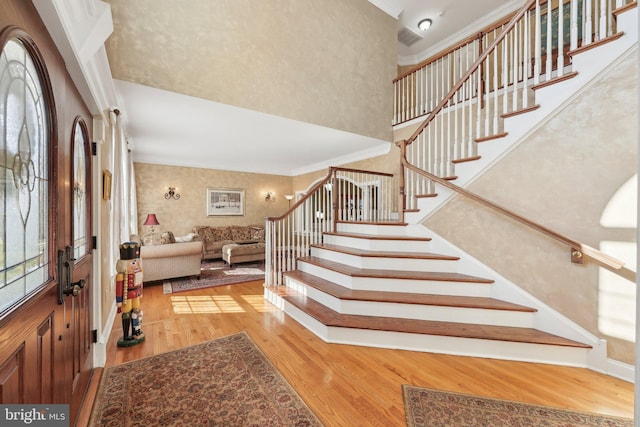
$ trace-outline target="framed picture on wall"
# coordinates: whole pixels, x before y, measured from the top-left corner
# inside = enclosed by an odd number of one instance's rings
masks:
[[[105,169],[103,172],[103,200],[110,200],[111,198],[112,176],[112,175],[109,171]]]
[[[207,188],[206,193],[207,216],[235,216],[233,215],[243,216],[245,211],[245,194],[243,189]]]

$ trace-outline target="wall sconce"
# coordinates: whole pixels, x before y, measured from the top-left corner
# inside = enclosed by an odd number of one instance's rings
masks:
[[[291,194],[284,196],[287,201],[288,201],[289,207],[291,207],[291,201],[294,197],[294,195],[289,195]]]
[[[272,192],[267,192],[265,198],[265,202],[275,202],[276,200],[275,194]]]
[[[324,187],[327,192],[331,192],[332,191],[332,187],[333,187],[332,183],[327,183],[323,185],[325,186]]]
[[[180,194],[175,191],[177,189],[174,187],[168,187],[168,192],[164,194],[165,199],[170,199],[172,198],[177,200],[181,198]]]

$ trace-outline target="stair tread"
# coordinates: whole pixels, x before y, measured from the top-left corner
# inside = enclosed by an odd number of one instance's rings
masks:
[[[298,262],[305,262],[316,266],[321,267],[353,277],[387,278],[401,280],[424,280],[439,281],[462,282],[489,284],[495,282],[492,280],[468,275],[460,273],[446,272],[418,271],[393,270],[375,269],[363,269],[332,261],[325,260],[318,257],[310,256],[298,258]]]
[[[360,256],[364,257],[393,258],[422,259],[447,260],[459,260],[459,257],[445,255],[432,253],[410,252],[375,251],[329,244],[314,244],[310,247],[314,247],[347,254]]]
[[[472,308],[526,312],[536,312],[537,309],[491,298],[449,295],[421,294],[402,292],[356,290],[350,289],[314,275],[294,269],[283,274],[287,276],[337,298],[345,300],[350,300],[427,305],[466,308]]]
[[[343,314],[336,312],[306,296],[288,294],[281,297],[326,326],[408,333],[478,339],[563,346],[568,347],[593,348],[589,345],[538,330],[529,328],[471,324],[461,323],[382,317]]]
[[[414,241],[422,241],[427,242],[432,240],[428,237],[420,237],[401,235],[385,235],[369,234],[361,233],[339,232],[335,232],[327,231],[322,234],[326,235],[341,236],[346,237],[359,238],[371,240],[391,240]]]

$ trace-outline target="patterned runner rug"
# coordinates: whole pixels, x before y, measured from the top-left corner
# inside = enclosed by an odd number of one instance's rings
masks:
[[[468,426],[487,427],[491,426],[554,427],[603,426],[611,427],[618,426],[633,427],[633,420],[625,418],[613,417],[590,413],[574,411],[510,401],[436,390],[407,385],[403,385],[403,394],[405,405],[406,420],[409,427],[427,426],[431,427]]]
[[[178,292],[239,283],[258,280],[264,280],[264,261],[237,264],[232,267],[220,260],[207,260],[202,263],[200,279],[193,277],[171,279],[163,281],[163,290],[164,294],[170,294]]]
[[[103,374],[89,425],[94,426],[321,426],[322,424],[246,333],[244,332],[181,349],[106,368]]]

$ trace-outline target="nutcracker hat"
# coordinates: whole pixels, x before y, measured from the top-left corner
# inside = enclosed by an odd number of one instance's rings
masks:
[[[129,260],[133,259],[140,258],[140,244],[136,242],[125,242],[120,245],[120,260]]]

